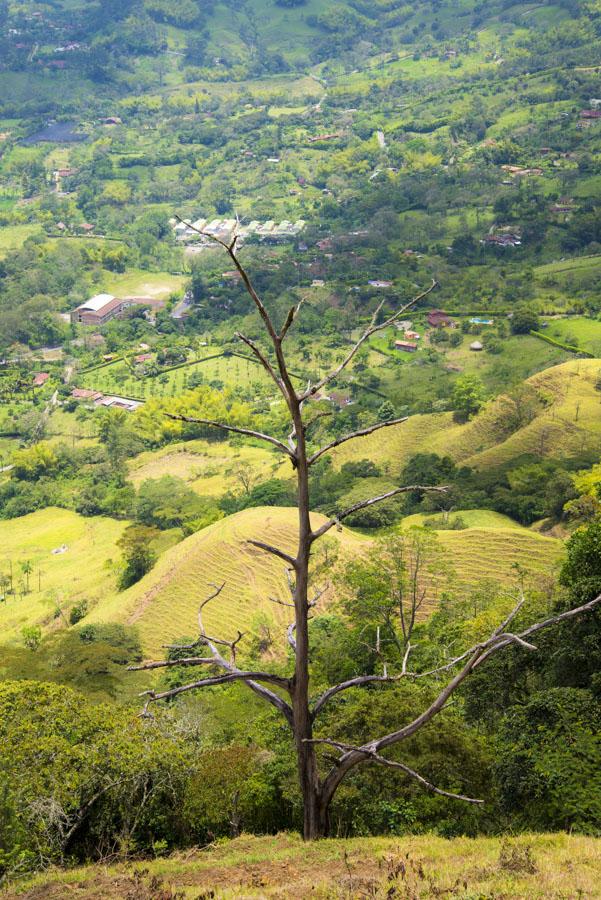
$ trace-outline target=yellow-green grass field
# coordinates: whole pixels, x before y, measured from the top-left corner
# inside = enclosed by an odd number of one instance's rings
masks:
[[[102,285],[102,289],[117,296],[142,296],[162,299],[166,299],[173,293],[181,291],[189,278],[182,275],[174,275],[164,272],[155,273],[139,270],[130,270],[124,274],[110,273]]]
[[[601,357],[601,321],[579,316],[562,319],[550,320],[545,332],[548,336],[569,344],[575,345],[582,349],[592,353],[597,357]]]
[[[123,622],[138,626],[144,651],[151,655],[162,653],[161,648],[168,641],[196,634],[198,604],[211,590],[211,583],[226,583],[222,595],[206,608],[204,619],[207,630],[219,636],[234,637],[238,630],[246,631],[256,629],[257,615],[268,615],[276,626],[281,625],[282,636],[289,618],[286,609],[269,601],[270,596],[285,600],[288,591],[283,562],[247,543],[249,539],[264,540],[290,552],[294,548],[297,514],[296,509],[268,507],[246,510],[222,520],[187,539],[164,554],[151,572],[129,590],[99,603],[86,621]],[[352,552],[369,545],[368,540],[346,530],[334,536],[345,552]],[[324,521],[322,516],[314,516],[315,524]]]
[[[345,445],[335,451],[333,458],[338,466],[350,460],[369,458],[382,467],[386,473],[396,476],[410,457],[419,452],[432,452],[450,456],[455,460],[480,469],[497,466],[525,454],[531,454],[542,457],[571,457],[589,449],[601,453],[601,396],[595,386],[601,373],[601,361],[593,359],[575,359],[533,375],[527,382],[546,403],[529,424],[510,433],[507,423],[513,404],[503,395],[488,403],[469,423],[456,424],[451,413],[412,416],[405,424],[387,429]]]
[[[4,576],[9,574],[12,562],[13,580],[16,589],[25,579],[20,564],[30,561],[33,570],[29,576],[30,592],[19,596],[10,595],[0,603],[0,635],[3,643],[19,641],[21,628],[26,625],[34,625],[63,627],[67,622],[60,616],[54,619],[55,612],[59,606],[67,616],[72,605],[86,599],[90,605],[115,592],[116,582],[114,566],[121,554],[116,544],[127,524],[107,518],[84,518],[73,512],[55,508],[47,508],[21,518],[0,522],[0,573]],[[52,550],[67,547],[65,553],[53,554]]]
[[[218,842],[206,849],[187,852],[156,860],[64,870],[56,869],[7,890],[5,900],[59,900],[73,896],[86,900],[178,896],[189,900],[203,896],[223,900],[238,898],[260,898],[336,900],[370,897],[379,900],[389,897],[421,898],[452,897],[513,900],[566,900],[570,898],[601,898],[601,842],[599,838],[561,834],[527,834],[516,837],[464,838],[446,839],[431,835],[342,839],[332,839],[306,844],[296,835],[286,833],[266,837],[242,836],[232,841]],[[390,876],[402,861],[405,875]]]
[[[0,257],[4,256],[13,251],[21,248],[25,241],[34,234],[42,233],[40,227],[35,225],[13,225],[0,228]]]
[[[460,520],[466,528],[505,529],[516,529],[522,531],[526,530],[521,525],[509,517],[492,510],[478,509],[476,510],[455,510],[448,515],[448,524],[452,526],[453,522]],[[404,518],[402,522],[402,528],[430,526],[435,528],[442,518],[442,513],[433,514],[415,514]]]
[[[173,475],[186,481],[190,487],[203,496],[220,497],[228,490],[239,492],[243,489],[240,472],[247,476],[249,472],[254,483],[274,477],[286,477],[292,474],[290,465],[283,462],[280,456],[269,450],[258,447],[244,446],[233,448],[226,444],[197,440],[167,446],[157,451],[146,451],[129,462],[129,477],[137,488],[145,479],[156,479],[166,475]]]
[[[206,609],[206,630],[225,637],[234,637],[238,630],[256,632],[260,616],[267,616],[274,625],[274,634],[283,633],[288,617],[284,608],[269,601],[269,596],[286,599],[287,587],[284,566],[274,557],[249,545],[248,539],[261,539],[289,551],[293,549],[297,530],[295,509],[267,507],[246,510],[222,520],[185,540],[165,553],[151,572],[129,590],[100,601],[85,621],[124,622],[138,627],[145,652],[151,655],[160,654],[163,643],[196,633],[198,604],[215,583],[226,585],[222,595]],[[540,535],[517,525],[503,526],[497,523],[492,527],[475,527],[457,531],[439,531],[438,535],[455,572],[458,585],[468,587],[487,577],[509,585],[514,581],[513,563],[519,563],[534,576],[552,573],[562,553],[562,541]],[[338,564],[369,549],[372,540],[347,529],[331,532],[339,547]],[[324,596],[322,608],[334,598],[331,592]],[[314,515],[314,524],[323,521],[323,516]]]

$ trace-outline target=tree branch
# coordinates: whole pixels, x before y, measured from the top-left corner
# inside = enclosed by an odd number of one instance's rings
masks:
[[[489,639],[468,651],[448,665],[455,665],[461,660],[467,659],[464,666],[443,689],[426,710],[401,729],[374,740],[357,749],[348,750],[329,774],[323,784],[324,795],[331,797],[348,771],[365,759],[366,755],[378,754],[380,750],[406,740],[436,717],[446,706],[449,699],[477,666],[490,656],[511,644],[524,645],[531,650],[536,649],[524,640],[529,636],[548,627],[573,618],[593,609],[601,603],[601,594],[586,604],[535,624],[518,634],[499,633],[498,628]],[[510,616],[509,621],[515,615],[515,609]]]
[[[312,465],[325,454],[331,450],[353,439],[369,435],[381,429],[402,424],[408,421],[408,417],[404,417],[399,419],[378,423],[369,427],[357,431],[351,434],[338,438],[314,453],[307,461],[309,466]]]
[[[318,393],[323,387],[338,377],[350,363],[360,348],[372,335],[393,325],[400,317],[404,313],[431,293],[438,284],[433,278],[431,286],[399,308],[395,313],[380,324],[376,324],[378,316],[384,304],[384,299],[377,307],[368,327],[341,363],[335,369],[312,385],[300,398],[302,401]]]
[[[280,342],[283,342],[286,336],[288,331],[294,322],[306,298],[303,297],[296,306],[293,306],[289,311],[286,319],[279,335]]]
[[[331,746],[345,752],[356,752],[364,755],[364,762],[371,762],[391,768],[400,770],[416,781],[429,792],[452,799],[458,800],[472,804],[479,805],[484,804],[483,800],[471,798],[467,796],[446,791],[442,789],[438,788],[414,770],[402,763],[390,760],[376,753],[363,748],[356,747],[338,742],[328,739],[314,739],[309,743]]]
[[[348,508],[331,519],[318,529],[312,533],[311,539],[314,541],[318,539],[343,520],[354,513],[370,507],[378,503],[402,494],[416,491],[436,493],[445,493],[448,489],[443,486],[436,487],[432,486],[413,485],[396,488],[380,496],[359,502]]]
[[[169,413],[164,413],[167,417],[175,421],[181,421],[193,424],[200,424],[235,433],[251,437],[268,442],[290,458],[295,461],[294,453],[280,440],[272,436],[253,430],[237,426],[230,425],[213,420],[186,416]]]
[[[330,688],[320,695],[315,702],[312,717],[315,719],[323,707],[337,694],[355,687],[361,687],[377,683],[395,683],[402,679],[406,675],[400,674],[395,676],[379,675],[371,675],[359,676],[340,683]]]
[[[285,390],[281,379],[277,374],[268,358],[253,340],[244,335],[240,331],[235,334],[240,340],[248,346],[280,390],[285,396]]]
[[[273,555],[274,555],[288,563],[294,570],[297,566],[297,560],[289,554],[272,545],[252,539],[246,541],[248,543]]]

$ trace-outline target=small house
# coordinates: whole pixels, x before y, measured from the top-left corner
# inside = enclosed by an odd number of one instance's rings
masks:
[[[368,282],[369,286],[377,288],[389,288],[393,286],[393,282],[388,280],[375,279]]]
[[[404,332],[404,336],[406,340],[412,341],[419,340],[420,336],[420,334],[410,329]]]
[[[428,323],[432,328],[450,327],[454,327],[454,323],[448,314],[441,310],[437,309],[431,311],[428,315]]]
[[[408,341],[402,340],[397,340],[394,345],[396,350],[403,352],[413,353],[417,351],[418,347],[416,343]]]
[[[43,372],[35,374],[33,381],[33,385],[36,387],[40,387],[44,385],[48,381],[50,377],[49,373]]]

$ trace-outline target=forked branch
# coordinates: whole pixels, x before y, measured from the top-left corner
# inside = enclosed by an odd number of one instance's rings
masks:
[[[423,291],[399,308],[381,323],[377,325],[377,320],[384,305],[384,299],[376,308],[369,325],[341,363],[334,369],[311,386],[299,399],[305,400],[319,392],[324,387],[338,377],[348,366],[364,343],[373,335],[395,324],[402,315],[432,292],[437,286],[437,282],[433,278],[431,286]]]
[[[312,541],[317,540],[338,524],[351,515],[362,510],[405,493],[418,492],[444,493],[449,489],[445,486],[436,487],[434,486],[412,485],[396,488],[384,494],[357,503],[336,515],[315,531],[313,531],[311,537]]]
[[[382,429],[403,424],[408,421],[408,417],[405,417],[384,422],[381,422],[338,438],[320,449],[311,455],[307,460],[308,466],[312,465],[325,454],[337,447],[351,440],[372,434]]]
[[[464,795],[451,792],[438,788],[414,770],[402,763],[388,759],[366,748],[356,747],[328,739],[314,739],[309,743],[330,746],[345,753],[354,752],[362,754],[366,763],[374,763],[402,771],[412,779],[417,781],[423,788],[432,793],[452,799],[466,802],[471,804],[480,805],[485,802],[480,799],[475,799]]]
[[[269,443],[275,447],[294,461],[294,453],[283,442],[273,436],[254,430],[228,424],[213,420],[169,413],[165,413],[167,417],[175,421],[180,421],[193,424],[201,424],[218,429],[243,435],[255,438]]]

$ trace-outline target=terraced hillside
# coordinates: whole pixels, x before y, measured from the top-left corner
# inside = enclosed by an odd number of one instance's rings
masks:
[[[269,596],[286,599],[287,585],[283,564],[247,543],[249,538],[261,539],[287,550],[293,549],[296,526],[296,510],[281,508],[262,508],[243,511],[196,534],[165,553],[151,573],[127,591],[100,602],[86,621],[119,621],[139,627],[144,651],[150,655],[160,653],[163,643],[197,632],[197,606],[211,583],[227,584],[221,597],[207,608],[205,616],[207,631],[234,637],[238,629],[255,632],[266,616],[273,625],[273,636],[277,646],[288,617],[285,609],[270,602]],[[512,564],[518,562],[534,574],[552,571],[561,553],[561,541],[544,537],[520,527],[493,527],[438,532],[441,542],[448,551],[460,585],[469,586],[488,576],[509,584],[514,576]],[[339,560],[368,548],[371,540],[346,529],[334,534],[339,546]],[[314,522],[324,521],[321,516],[314,516]],[[330,592],[322,603],[333,598]]]
[[[532,376],[526,383],[539,400],[533,418],[521,427],[512,428],[511,416],[515,411],[515,402],[504,394],[487,404],[479,414],[466,424],[455,424],[450,413],[411,417],[406,424],[367,437],[339,449],[335,456],[337,466],[356,458],[370,458],[391,475],[396,476],[410,457],[419,452],[435,452],[479,469],[500,465],[523,454],[531,454],[543,457],[570,457],[588,450],[601,451],[601,396],[596,387],[601,371],[601,363],[594,359],[575,359]]]
[[[257,631],[260,616],[268,615],[275,626],[289,624],[285,608],[269,602],[269,596],[287,600],[287,583],[283,564],[272,556],[247,544],[249,538],[264,540],[289,551],[293,549],[296,527],[296,509],[261,508],[244,511],[219,522],[194,535],[164,554],[152,572],[127,591],[100,603],[89,618],[90,621],[118,621],[136,625],[139,629],[145,653],[159,653],[164,642],[196,633],[198,603],[207,593],[212,583],[227,584],[221,597],[206,609],[205,619],[207,631],[226,636],[235,636],[238,629]],[[358,550],[368,543],[366,539],[345,530],[336,537],[344,552]],[[322,517],[315,516],[314,522],[326,521]],[[279,638],[277,630],[273,637]]]
[[[178,444],[172,444],[158,451],[147,451],[131,460],[129,466],[130,480],[138,487],[145,479],[155,479],[167,475],[180,477],[202,496],[220,497],[226,490],[239,490],[240,484],[238,473],[241,467],[252,467],[253,477],[258,480],[273,477],[289,477],[290,465],[282,462],[279,456],[261,447],[242,446],[234,449],[229,446],[204,440],[197,440]]]

